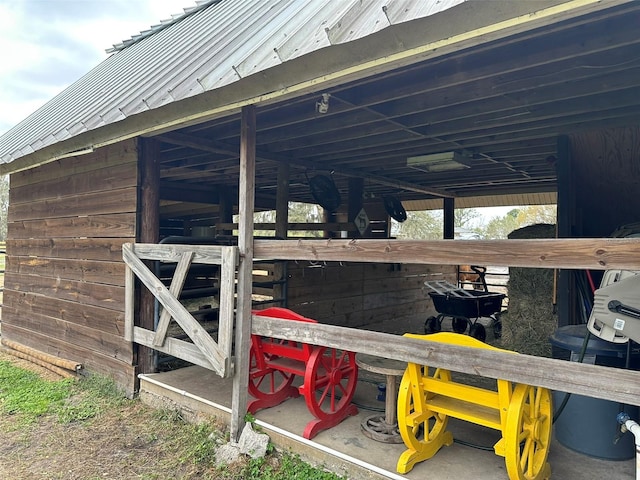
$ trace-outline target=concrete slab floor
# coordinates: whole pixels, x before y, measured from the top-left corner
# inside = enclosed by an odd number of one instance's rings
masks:
[[[378,391],[375,374],[360,375],[354,401],[359,407],[358,415],[348,418],[335,427],[321,432],[310,441],[300,437],[307,423],[314,418],[308,410],[303,398],[290,399],[277,406],[259,411],[255,416],[260,423],[271,427],[272,440],[276,447],[289,449],[300,454],[302,458],[308,457],[351,479],[379,479],[384,478],[416,480],[421,479],[439,480],[460,479],[493,480],[508,480],[504,458],[494,455],[493,446],[502,435],[498,431],[455,419],[450,419],[449,428],[456,441],[451,447],[444,447],[432,458],[416,465],[409,473],[403,475],[396,473],[396,462],[405,448],[404,444],[391,444],[375,441],[362,434],[361,423],[365,417],[384,410],[384,403],[376,399]],[[155,405],[160,397],[172,398],[174,403],[188,405],[188,409],[228,416],[231,402],[231,381],[221,379],[211,371],[196,366],[192,366],[168,372],[141,376],[141,399]],[[601,480],[606,479],[631,480],[635,478],[635,460],[603,460],[572,451],[553,438],[549,456],[553,479],[572,480]],[[223,410],[215,410],[216,404]]]

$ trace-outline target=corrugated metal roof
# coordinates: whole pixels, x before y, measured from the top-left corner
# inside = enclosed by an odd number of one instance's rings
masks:
[[[395,24],[434,14],[450,8],[467,0],[431,0],[419,2],[403,0],[209,0],[197,2],[196,6],[114,47],[112,55],[0,138],[0,163],[9,163],[16,159],[84,132],[117,122],[133,115],[221,87],[321,48],[358,39]]]

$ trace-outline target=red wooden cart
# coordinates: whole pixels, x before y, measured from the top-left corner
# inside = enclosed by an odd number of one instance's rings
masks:
[[[358,370],[355,360],[355,353],[292,341],[252,335],[251,342],[249,384],[249,393],[255,398],[248,404],[248,411],[253,414],[261,409],[278,405],[287,399],[303,395],[308,409],[316,418],[306,425],[303,436],[309,440],[319,432],[337,425],[348,416],[357,414],[358,410],[355,405],[351,403],[357,383]],[[252,312],[256,315],[301,322],[316,323],[316,321],[281,307],[272,307],[266,309]],[[293,386],[296,375],[303,380],[301,385]]]

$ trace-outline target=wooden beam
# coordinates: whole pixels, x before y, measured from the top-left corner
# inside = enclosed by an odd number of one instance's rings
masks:
[[[307,222],[309,223],[287,223],[287,231],[317,231],[321,230],[338,231],[352,231],[356,230],[356,226],[354,224],[341,222],[323,223]],[[276,223],[254,223],[254,230],[275,230],[276,227]],[[238,228],[238,223],[218,223],[215,228],[233,230]]]
[[[575,219],[576,192],[575,179],[572,174],[570,139],[565,136],[560,136],[557,141],[556,167],[558,180],[557,215],[557,237],[562,238],[568,238],[581,234],[576,232]],[[557,284],[555,293],[557,300],[558,326],[563,326],[575,323],[576,311],[576,279],[573,271],[560,269],[553,273]]]
[[[466,93],[476,99],[507,95],[511,91],[524,91],[527,87],[522,82],[530,82],[530,86],[550,85],[554,81],[560,86],[581,77],[601,74],[583,66],[598,65],[598,58],[604,51],[611,60],[606,71],[629,68],[626,60],[636,47],[637,37],[630,39],[624,28],[610,28],[611,36],[604,40],[598,33],[603,28],[602,24],[586,25],[580,29],[568,24],[553,26],[555,33],[562,36],[562,42],[555,41],[555,37],[536,39],[537,49],[524,57],[518,53],[523,45],[517,41],[501,44],[486,45],[471,51],[459,51],[443,60],[429,62],[426,67],[419,64],[397,72],[389,72],[377,77],[375,82],[365,78],[343,90],[332,90],[332,97],[345,102],[336,104],[327,117],[331,120],[337,132],[345,125],[335,119],[335,112],[347,117],[351,111],[351,123],[363,124],[380,120],[373,116],[363,116],[359,108],[390,104],[380,112],[391,118],[398,117],[410,110],[426,110],[429,105],[415,104],[415,96],[420,94],[423,102],[433,98],[434,104],[442,104],[442,87],[453,89],[453,95],[446,94],[448,99],[458,99],[458,92]],[[270,130],[261,136],[261,142],[284,144],[288,140],[299,136],[327,132],[327,125],[319,122],[316,113],[312,112],[300,117],[276,116],[276,120],[265,127]],[[613,27],[618,21],[627,21],[623,14],[617,19],[609,20],[609,26]],[[415,81],[405,81],[408,72]],[[478,61],[480,57],[491,61]],[[544,33],[549,37],[549,28]],[[455,102],[447,107],[457,106]],[[556,87],[556,91],[564,89]]]
[[[454,222],[455,216],[455,199],[443,199],[443,210],[444,214],[443,237],[445,239],[455,239],[455,226]]]
[[[179,298],[185,283],[194,255],[194,251],[185,251],[182,255],[176,267],[170,287],[169,291],[174,298]],[[171,318],[171,313],[165,308],[162,312],[157,326],[155,335],[153,339],[152,345],[156,347],[164,345]]]
[[[430,188],[408,182],[398,181],[381,176],[345,167],[335,168],[329,164],[317,162],[308,161],[262,151],[256,153],[256,159],[265,160],[281,163],[282,162],[312,170],[323,171],[330,171],[335,174],[348,177],[361,178],[376,183],[396,188],[445,198],[455,196],[452,194],[442,190]],[[202,149],[209,151],[213,148],[218,151],[230,154],[234,151],[232,146],[219,142],[215,142],[190,135],[189,140],[190,146],[202,145]],[[162,141],[178,144],[185,141],[183,137],[187,136],[182,134],[174,139],[174,133],[162,135]]]
[[[604,399],[632,405],[640,405],[640,372],[630,370],[551,359],[510,352],[466,347],[430,341],[427,334],[425,340],[378,332],[320,324],[311,324],[254,315],[253,334],[363,353],[382,357],[491,378],[545,387],[550,389]]]
[[[289,182],[290,172],[289,163],[282,163],[278,164],[277,179],[276,212],[275,235],[281,239],[286,239],[288,231],[288,214],[289,210],[288,206],[289,198]]]
[[[135,276],[130,267],[125,266],[125,307],[124,330],[123,336],[125,340],[130,342],[133,341],[134,333],[135,305]]]
[[[577,239],[489,240],[450,240],[428,241],[400,240],[342,240],[338,239],[318,240],[256,240],[254,248],[255,257],[263,259],[392,263],[457,265],[464,264],[544,268],[590,269],[595,270],[618,269],[640,270],[640,238],[581,238]]]
[[[275,237],[281,239],[286,239],[288,236],[289,190],[290,174],[290,167],[288,163],[278,163],[277,181],[276,210]],[[287,307],[287,287],[286,282],[278,283],[273,286],[273,297],[276,299],[285,299],[280,302],[281,306]],[[273,274],[276,281],[285,280],[287,270],[285,262],[276,262],[273,267]]]
[[[247,411],[248,400],[249,362],[251,327],[253,251],[253,217],[255,197],[256,128],[256,117],[255,106],[250,105],[242,108],[241,117],[241,124],[239,198],[239,226],[238,243],[240,259],[237,290],[238,299],[237,306],[235,345],[235,368],[233,380],[231,425],[230,430],[231,440],[237,442],[244,425],[244,417]]]
[[[157,243],[159,239],[159,191],[160,173],[159,160],[160,154],[158,141],[154,139],[140,137],[138,141],[138,148],[140,187],[140,221],[137,241],[144,243]],[[145,288],[139,290],[139,316],[137,326],[150,330],[154,330],[155,301],[153,295]],[[137,364],[137,373],[154,373],[156,368],[153,349],[138,344],[134,359]]]
[[[353,223],[363,206],[364,180],[361,178],[350,178],[348,184],[348,203],[347,207],[348,211],[347,216],[348,223]],[[355,238],[362,237],[357,229],[349,232],[349,238]]]
[[[233,208],[234,204],[232,195],[231,190],[228,186],[223,187],[225,188],[220,189],[220,200],[219,207],[220,221],[224,223],[228,223],[232,222],[233,218]],[[222,229],[221,234],[224,235],[231,235],[233,229]]]

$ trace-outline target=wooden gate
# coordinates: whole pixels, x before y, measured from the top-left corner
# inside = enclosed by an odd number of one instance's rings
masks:
[[[236,268],[238,261],[238,247],[231,246],[138,244],[123,244],[123,258],[126,264],[125,295],[125,339],[148,347],[214,371],[223,378],[232,377],[231,352],[232,346]],[[220,285],[218,342],[210,335],[178,300],[191,265],[196,263],[203,264],[220,265]],[[134,311],[135,301],[134,294],[135,276],[149,290],[164,308],[154,331],[134,325]],[[169,288],[145,265],[144,260],[177,264],[171,284]],[[192,342],[167,336],[171,319],[175,320]]]

